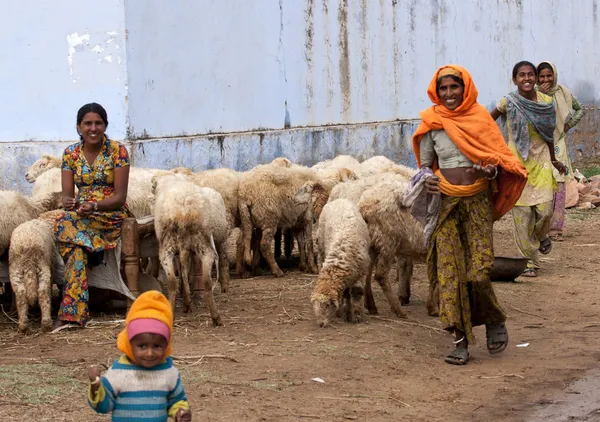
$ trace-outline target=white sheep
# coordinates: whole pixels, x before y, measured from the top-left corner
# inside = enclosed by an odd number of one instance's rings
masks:
[[[181,173],[163,176],[156,176],[153,181],[155,196],[155,230],[159,245],[159,258],[167,278],[168,299],[174,309],[176,295],[180,287],[180,279],[183,283],[184,299],[184,311],[189,311],[191,303],[190,285],[191,279],[191,262],[202,268],[202,278],[204,289],[204,300],[209,308],[214,326],[221,325],[221,320],[213,297],[212,266],[217,265],[217,276],[223,292],[228,288],[229,268],[226,244],[229,232],[224,201],[220,194],[211,188],[197,186]],[[180,277],[175,276],[175,259],[178,255],[179,261]]]
[[[283,273],[275,261],[273,251],[271,247],[275,233],[278,228],[286,229],[291,228],[302,231],[307,231],[303,238],[312,239],[312,217],[311,196],[302,198],[308,202],[298,202],[296,195],[305,182],[318,180],[315,174],[312,170],[294,166],[287,168],[271,164],[258,166],[243,175],[240,181],[239,194],[239,208],[244,244],[244,252],[245,260],[248,265],[252,265],[252,253],[257,254],[251,248],[252,233],[255,228],[262,233],[260,241],[260,250],[267,261],[272,272],[275,276],[280,277]],[[309,271],[315,272],[316,268],[311,260],[306,259],[304,248],[300,248],[301,263],[308,266]],[[311,241],[309,256],[313,256]]]
[[[381,286],[393,312],[400,317],[405,317],[400,305],[399,298],[393,295],[387,276],[394,260],[398,257],[408,260],[415,258],[424,259],[426,252],[424,245],[422,225],[413,218],[409,209],[402,205],[402,200],[408,187],[408,183],[404,177],[396,175],[396,180],[389,177],[365,190],[358,203],[359,209],[369,228],[371,239],[371,267],[375,269],[375,279]],[[372,298],[370,284],[371,270],[369,273],[365,288],[365,302],[370,313],[376,313],[377,309]],[[401,259],[399,265],[399,273],[406,272],[413,267],[410,260],[410,268],[405,268],[409,265]],[[402,281],[410,283],[410,278],[401,281],[399,297],[406,293],[407,287],[402,285]]]
[[[320,162],[316,164],[311,167],[314,171],[318,172],[324,169],[329,168],[347,168],[355,172],[359,169],[360,165],[359,161],[353,157],[348,155],[339,155],[330,160],[325,160]]]
[[[362,301],[363,291],[362,284],[369,267],[369,253],[370,239],[369,230],[356,205],[347,199],[339,199],[328,203],[324,207],[320,218],[317,232],[319,253],[319,261],[322,265],[311,299],[317,322],[322,327],[328,326],[344,301],[342,308],[347,322],[361,322],[362,316]]]
[[[384,156],[374,156],[364,161],[360,164],[360,168],[355,170],[358,177],[363,178],[377,174],[384,173],[394,173],[403,176],[408,180],[417,172],[416,170],[396,163]]]
[[[57,262],[61,259],[55,244],[53,230],[56,219],[61,211],[55,211],[42,214],[39,218],[28,221],[18,226],[12,233],[9,250],[9,276],[12,289],[15,295],[18,314],[18,330],[25,334],[28,330],[28,315],[29,307],[39,303],[42,317],[41,326],[44,331],[49,331],[51,327],[51,286],[52,270]]]
[[[58,208],[61,200],[61,194],[55,192],[36,198],[27,197],[18,192],[12,191],[0,191],[0,257],[5,254],[9,247],[11,234],[18,226],[27,221],[37,218],[41,213]]]
[[[44,154],[43,156],[31,165],[27,172],[25,177],[27,182],[31,183],[35,182],[38,176],[52,168],[61,168],[62,161],[60,157],[52,156],[54,155]]]

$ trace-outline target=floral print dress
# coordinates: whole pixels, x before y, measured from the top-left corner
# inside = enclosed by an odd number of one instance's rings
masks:
[[[88,318],[88,253],[115,248],[121,234],[121,222],[130,215],[126,205],[119,210],[102,212],[97,210],[88,216],[80,216],[74,211],[66,211],[57,219],[54,230],[60,253],[65,263],[65,281],[63,298],[58,315],[60,320],[85,325]],[[130,166],[127,149],[120,143],[104,138],[102,147],[95,161],[90,165],[87,161],[83,152],[83,141],[70,146],[64,151],[62,159],[62,169],[72,171],[74,176],[74,182],[79,190],[77,203],[100,201],[114,195],[114,168]]]

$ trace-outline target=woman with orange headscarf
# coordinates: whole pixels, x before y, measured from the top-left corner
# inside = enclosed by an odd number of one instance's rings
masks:
[[[420,169],[430,168],[436,174],[427,178],[426,184],[429,194],[442,195],[442,204],[436,227],[429,242],[427,261],[430,284],[430,298],[437,298],[443,328],[455,334],[455,350],[444,359],[451,364],[465,365],[469,359],[468,346],[474,342],[472,327],[486,324],[487,350],[492,354],[503,352],[508,342],[508,335],[505,325],[506,317],[496,298],[490,279],[490,273],[494,263],[493,244],[493,222],[510,210],[518,199],[526,183],[527,171],[508,148],[500,131],[487,110],[477,102],[478,92],[468,72],[458,65],[447,65],[437,70],[428,88],[428,96],[435,105],[420,113],[422,121],[413,137],[413,147]]]

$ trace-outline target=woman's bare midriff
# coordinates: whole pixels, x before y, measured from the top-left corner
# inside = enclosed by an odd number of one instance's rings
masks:
[[[478,179],[476,175],[471,173],[466,172],[472,167],[460,167],[458,168],[440,169],[442,174],[448,181],[450,183],[454,185],[471,185],[475,183]]]

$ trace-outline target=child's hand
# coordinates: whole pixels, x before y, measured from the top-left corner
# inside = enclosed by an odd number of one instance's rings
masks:
[[[101,370],[96,366],[92,366],[88,367],[88,375],[90,380],[92,391],[93,392],[95,393],[98,389],[100,384],[98,383],[94,384],[95,381],[99,378],[101,374]]]
[[[176,422],[191,422],[192,420],[192,414],[190,409],[181,409],[177,412],[176,417]]]

